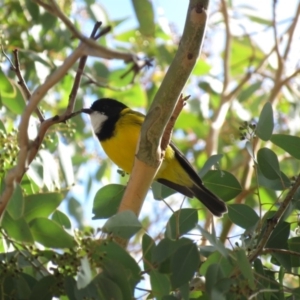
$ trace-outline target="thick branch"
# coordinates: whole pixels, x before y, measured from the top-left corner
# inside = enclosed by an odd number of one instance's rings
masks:
[[[128,185],[119,210],[129,209],[133,211],[138,215],[148,190],[162,161],[161,140],[167,124],[171,117],[181,92],[188,79],[193,68],[198,58],[206,28],[208,0],[190,0],[186,20],[184,31],[178,50],[155,97],[143,124],[141,132],[139,147],[138,151]]]

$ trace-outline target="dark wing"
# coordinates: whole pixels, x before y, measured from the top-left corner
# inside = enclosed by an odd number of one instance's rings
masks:
[[[203,203],[211,212],[213,214],[220,217],[223,213],[227,212],[227,208],[225,203],[218,197],[210,191],[204,186],[202,181],[194,169],[186,158],[176,146],[171,142],[170,144],[171,148],[175,151],[175,157],[178,161],[182,167],[187,173],[194,185],[190,187],[179,185],[165,179],[158,179],[157,181],[177,191],[190,198],[195,197]]]

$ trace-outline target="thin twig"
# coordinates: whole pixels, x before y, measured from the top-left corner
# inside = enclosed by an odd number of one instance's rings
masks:
[[[275,47],[275,51],[277,58],[278,68],[282,69],[283,67],[283,60],[280,53],[279,46],[279,42],[277,30],[276,17],[276,10],[277,0],[273,0],[272,11],[272,25],[274,36]]]
[[[267,221],[266,227],[262,236],[255,250],[251,253],[250,254],[248,258],[250,262],[253,262],[262,252],[264,247],[268,241],[270,237],[271,234],[280,220],[285,211],[297,190],[300,185],[300,175],[299,175],[295,182],[293,186],[288,193],[278,209],[272,218]]]
[[[173,129],[176,121],[179,115],[186,103],[186,102],[190,97],[190,95],[184,97],[181,93],[178,101],[170,119],[165,128],[164,133],[161,140],[161,149],[164,153],[171,140]]]
[[[228,14],[227,5],[225,0],[221,0],[221,11],[223,15],[225,27],[225,46],[224,50],[223,71],[224,75],[223,82],[223,94],[225,94],[227,90],[228,84],[230,80],[230,61],[231,43],[232,37],[230,27],[230,23]]]
[[[87,55],[97,57],[108,59],[121,59],[127,63],[132,61],[136,63],[138,60],[137,56],[133,54],[119,51],[116,51],[100,45],[96,43],[93,39],[89,39],[79,32],[71,21],[61,10],[60,8],[54,0],[49,0],[51,5],[41,0],[32,0],[36,3],[47,10],[50,13],[57,17],[63,22],[73,35],[75,37],[89,46],[86,50],[88,51]]]
[[[288,41],[287,41],[283,56],[284,61],[286,61],[288,56],[290,52],[291,46],[295,31],[297,24],[299,20],[300,10],[300,2],[298,2],[298,6],[296,12],[295,11],[295,16],[291,25],[288,29],[287,31],[288,35]]]
[[[77,70],[72,89],[70,94],[67,108],[65,111],[64,116],[69,115],[73,112],[77,93],[81,80],[84,68],[87,60],[87,56],[85,55],[80,58],[80,59]],[[96,23],[91,34],[90,38],[95,39],[96,39],[96,33],[102,24],[101,22],[96,22]],[[103,33],[100,32],[97,36],[103,36]],[[109,33],[109,30],[105,29],[105,33]]]
[[[31,95],[31,93],[28,88],[22,75],[20,68],[18,53],[18,51],[17,49],[13,50],[14,59],[15,63],[14,64],[5,52],[2,45],[1,46],[1,51],[6,58],[9,62],[11,66],[11,70],[15,72],[18,79],[18,84],[20,85],[21,89],[22,90],[27,101],[30,99]],[[35,111],[38,117],[40,122],[42,122],[44,121],[44,117],[38,107],[37,107]]]
[[[300,257],[300,252],[298,252],[290,250],[283,249],[271,248],[266,248],[262,250],[261,254],[268,254],[277,253],[291,255]]]

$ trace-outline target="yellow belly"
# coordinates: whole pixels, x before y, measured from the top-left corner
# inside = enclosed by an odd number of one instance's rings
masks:
[[[124,116],[116,125],[113,137],[100,143],[107,155],[116,165],[127,173],[131,173],[134,161],[138,139],[140,134],[141,125],[130,120]],[[192,184],[191,180],[188,175],[177,160],[173,149],[168,145],[164,160],[157,174],[156,178],[166,179],[180,185],[191,186]]]

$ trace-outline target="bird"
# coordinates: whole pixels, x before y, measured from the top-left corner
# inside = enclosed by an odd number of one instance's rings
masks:
[[[136,151],[142,124],[146,116],[141,113],[131,109],[121,102],[114,99],[106,98],[102,98],[93,102],[90,108],[84,108],[80,111],[89,115],[90,117],[92,128],[104,151],[109,158],[114,163],[125,172],[130,174],[133,167]],[[205,187],[200,177],[181,151],[171,141],[167,147],[163,161],[154,179],[158,182],[190,198],[195,197],[203,203],[213,215],[220,217],[227,212],[226,203]]]

